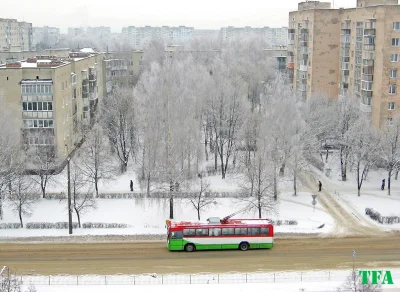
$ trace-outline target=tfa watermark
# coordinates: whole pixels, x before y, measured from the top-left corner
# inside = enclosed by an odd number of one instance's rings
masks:
[[[379,270],[381,271],[373,270],[360,270],[358,275],[362,277],[362,284],[364,285],[371,284],[375,285],[380,284],[394,284],[393,281],[392,276],[390,271],[385,271]]]

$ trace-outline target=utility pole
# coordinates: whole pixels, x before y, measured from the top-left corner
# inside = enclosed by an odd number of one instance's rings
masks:
[[[70,175],[70,157],[68,151],[68,146],[66,145],[64,146],[67,146],[67,155],[68,153],[67,162],[67,167],[68,185],[68,218],[69,232],[70,236],[73,232],[72,227],[72,219],[71,200],[71,194]]]

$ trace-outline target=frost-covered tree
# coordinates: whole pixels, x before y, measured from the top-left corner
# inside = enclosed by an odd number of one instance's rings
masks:
[[[87,187],[87,181],[84,174],[79,166],[78,160],[76,159],[72,162],[71,173],[71,195],[72,199],[71,204],[77,216],[78,224],[79,228],[81,228],[81,216],[91,210],[97,209],[97,202],[94,198],[92,192]]]
[[[347,277],[345,281],[341,287],[338,287],[337,291],[340,292],[372,292],[378,292],[382,291],[382,287],[381,283],[375,284],[370,283],[370,279],[368,284],[363,284],[362,281],[362,276],[359,275],[357,270],[353,269]]]
[[[8,267],[3,267],[5,268],[1,270],[0,277],[0,292],[23,292],[22,287],[23,283],[21,279],[17,276],[15,272],[10,270]],[[37,291],[35,287],[31,285],[27,288],[26,292],[35,292]]]
[[[387,172],[387,183],[388,195],[391,195],[391,178],[396,170],[400,164],[400,116],[395,116],[391,124],[385,124],[381,130],[379,146],[378,150],[378,154],[380,158],[385,164]]]
[[[62,160],[58,159],[56,151],[54,145],[46,144],[40,144],[36,145],[30,145],[26,150],[28,159],[25,164],[25,168],[33,174],[32,179],[35,183],[39,185],[42,193],[42,197],[45,198],[46,196],[46,189],[48,185],[54,178],[57,168],[61,165],[61,161]],[[43,131],[40,131],[29,135],[28,139],[34,139],[39,143],[53,141],[54,137],[52,133],[47,132]]]
[[[141,123],[139,142],[141,146],[142,162],[141,166],[143,177],[147,176],[148,188],[151,180],[161,188],[170,191],[170,218],[173,219],[173,203],[176,183],[181,184],[191,172],[192,165],[197,163],[195,158],[197,152],[194,144],[198,141],[200,128],[196,122],[196,101],[198,97],[196,78],[201,74],[193,65],[193,61],[189,58],[179,62],[173,59],[164,61],[163,65],[153,62],[150,69],[142,74],[137,87],[136,93],[140,101]]]
[[[373,127],[368,119],[364,117],[360,117],[354,124],[352,124],[346,134],[347,137],[345,138],[351,146],[351,151],[350,155],[353,162],[353,167],[356,172],[357,187],[358,191],[358,196],[362,195],[361,194],[361,189],[362,185],[371,166],[373,166],[377,159],[378,144],[377,133]]]
[[[247,161],[244,175],[240,182],[241,189],[247,194],[251,194],[249,198],[242,199],[247,205],[249,210],[256,210],[259,218],[262,218],[263,212],[268,214],[277,212],[277,204],[274,195],[274,173],[276,172],[276,168],[272,159],[271,158],[273,151],[273,146],[268,142],[269,138],[266,134],[266,128],[265,130],[266,123],[264,122],[262,126],[262,130],[259,134],[257,148],[254,152],[254,155],[251,155],[249,161]]]
[[[356,123],[360,116],[359,103],[355,97],[351,96],[347,96],[338,101],[337,120],[336,137],[338,137],[340,155],[341,173],[342,181],[347,181],[347,169],[350,161],[351,155],[351,140],[350,142],[351,136],[347,134],[350,130],[351,126]]]
[[[19,127],[15,123],[15,119],[11,118],[12,112],[7,104],[6,105],[4,96],[0,90],[0,220],[3,220],[3,208],[7,193],[11,192],[11,181],[21,170],[23,162],[23,155],[20,146],[19,133],[13,130]]]
[[[109,142],[104,135],[103,130],[98,124],[95,124],[89,133],[85,137],[84,143],[77,154],[80,159],[80,163],[79,166],[83,175],[89,182],[93,184],[96,193],[96,197],[98,197],[99,187],[99,182],[106,181],[113,179],[115,175],[115,171],[109,151]]]
[[[33,206],[38,200],[38,190],[36,187],[29,178],[20,174],[15,176],[12,180],[11,187],[11,192],[9,198],[9,204],[11,208],[18,216],[20,220],[21,226],[23,229],[23,215],[28,217],[32,215],[32,210]]]
[[[105,131],[109,138],[111,145],[115,152],[120,162],[122,173],[126,172],[130,156],[137,154],[137,131],[136,99],[133,94],[133,90],[128,87],[117,87],[117,89],[110,95],[105,98],[101,113]]]
[[[216,60],[213,76],[213,88],[208,97],[208,105],[215,145],[214,146],[218,154],[222,175],[222,179],[225,179],[226,173],[237,145],[237,140],[244,117],[246,89],[246,84],[240,79],[229,78],[229,68],[220,60]]]

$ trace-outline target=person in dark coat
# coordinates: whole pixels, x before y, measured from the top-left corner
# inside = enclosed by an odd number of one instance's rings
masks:
[[[321,192],[322,186],[322,184],[320,180],[318,186],[319,188],[319,192]]]
[[[384,190],[385,188],[385,179],[382,180],[381,190]]]
[[[133,182],[134,181],[130,180],[130,191],[133,192]]]

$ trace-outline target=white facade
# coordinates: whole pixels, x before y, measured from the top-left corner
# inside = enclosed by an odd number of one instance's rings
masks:
[[[167,44],[170,43],[181,40],[186,40],[191,38],[193,33],[194,29],[193,27],[187,27],[183,26],[175,27],[164,26],[160,27],[153,27],[149,26],[141,27],[130,26],[122,28],[122,33],[125,38],[127,38],[134,49],[141,49],[153,38],[160,38],[164,40]]]

